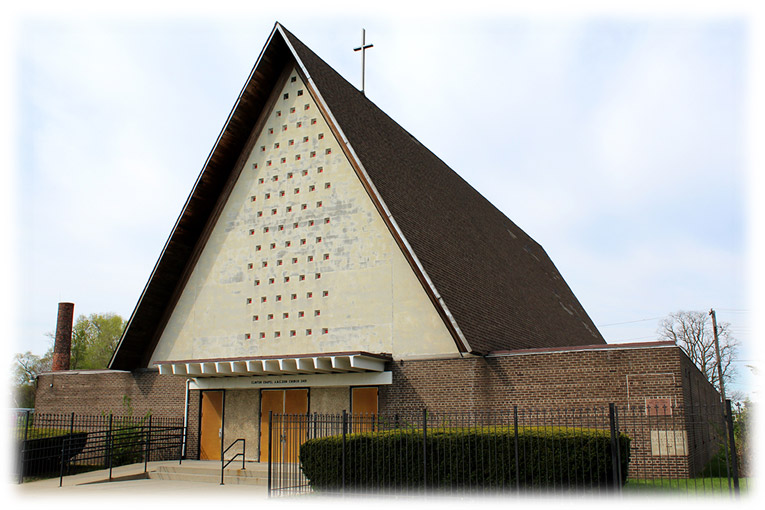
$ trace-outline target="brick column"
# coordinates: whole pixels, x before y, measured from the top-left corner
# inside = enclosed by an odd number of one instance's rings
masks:
[[[58,313],[53,356],[52,363],[52,371],[64,371],[70,369],[71,344],[74,303],[62,302],[58,306]]]

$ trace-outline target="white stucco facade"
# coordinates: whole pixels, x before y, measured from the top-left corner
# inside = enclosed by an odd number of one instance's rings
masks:
[[[399,356],[457,353],[455,342],[385,224],[297,72],[292,72],[276,101],[188,281],[152,355],[151,363],[158,361],[348,351],[384,352]]]

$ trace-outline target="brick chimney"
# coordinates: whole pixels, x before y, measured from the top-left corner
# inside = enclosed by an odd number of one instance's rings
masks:
[[[71,344],[74,303],[62,302],[58,304],[58,313],[53,356],[52,363],[52,371],[62,371],[69,370],[70,366]]]

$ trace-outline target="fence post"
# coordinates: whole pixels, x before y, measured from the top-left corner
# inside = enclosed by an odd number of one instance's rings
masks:
[[[268,440],[268,474],[267,478],[268,490],[268,497],[271,498],[272,484],[272,459],[273,421],[273,411],[269,411]]]
[[[520,492],[520,475],[519,452],[519,446],[518,423],[518,410],[517,405],[513,405],[514,417],[514,437],[515,459],[516,483],[516,490]]]
[[[26,448],[28,439],[29,419],[30,415],[30,411],[28,409],[25,413],[25,423],[23,441],[21,450],[20,454],[19,465],[19,473],[18,482],[19,484],[23,483],[23,475],[25,466]]]
[[[144,458],[145,460],[144,472],[146,473],[151,449],[150,448],[152,428],[152,416],[150,413],[149,418],[148,431],[146,437],[146,449]]]
[[[422,445],[423,461],[423,491],[427,493],[427,477],[428,473],[427,464],[427,409],[423,408],[422,414],[423,426],[422,424],[423,432],[423,441]]]
[[[59,487],[62,487],[63,482],[64,462],[66,445],[69,438],[68,437],[64,437],[62,441],[62,445],[60,457],[60,480]]]
[[[219,437],[220,437],[220,449],[221,471],[221,478],[220,485],[224,485],[224,457],[225,449],[224,451],[225,429],[225,396],[227,392],[223,391],[222,396],[222,407],[223,411],[221,417],[221,425]]]
[[[109,470],[109,479],[112,480],[112,465],[113,433],[113,416],[110,412],[109,419],[109,428],[107,436],[107,455]]]
[[[346,470],[346,439],[348,428],[348,416],[346,410],[343,410],[342,419],[342,491],[343,495],[345,494]]]
[[[734,426],[731,408],[731,403],[730,399],[726,399],[726,418],[728,431],[731,462],[731,473],[733,480],[735,497],[740,496],[739,477],[737,462],[737,456],[734,432]]]
[[[619,417],[618,406],[615,405],[614,408],[615,426],[616,432],[616,447],[617,466],[618,482],[618,489],[620,493],[622,489],[622,478],[621,455],[621,445],[620,434]]]
[[[614,403],[609,403],[609,410],[610,431],[611,439],[611,457],[612,465],[613,487],[617,492],[621,492],[621,481],[619,473],[619,460],[618,450],[619,446],[618,435],[616,420],[616,407]]]

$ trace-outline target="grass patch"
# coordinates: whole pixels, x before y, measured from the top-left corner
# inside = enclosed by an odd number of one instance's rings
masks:
[[[728,480],[724,477],[700,477],[688,479],[628,479],[623,491],[629,493],[662,493],[662,492],[679,494],[687,492],[702,495],[729,495]],[[744,493],[748,491],[750,478],[739,478],[740,493]]]

